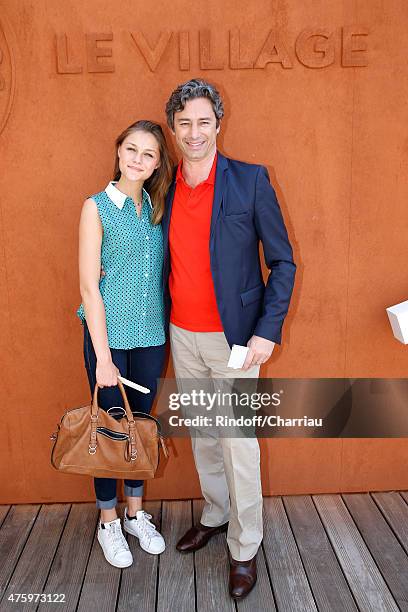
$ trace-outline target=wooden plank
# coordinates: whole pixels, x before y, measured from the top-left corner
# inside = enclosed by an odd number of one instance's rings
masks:
[[[399,493],[403,498],[408,505],[408,492],[406,491],[400,491]]]
[[[235,610],[235,605],[228,592],[228,581],[229,571],[228,550],[226,542],[226,533],[213,536],[205,547],[194,553],[196,581],[197,612],[230,612]],[[193,510],[194,524],[198,523],[201,517],[204,500],[195,500],[193,503]]]
[[[11,506],[4,505],[0,506],[0,528],[2,524],[7,515],[8,511],[10,510]]]
[[[127,572],[131,568],[125,568],[122,570],[111,565],[105,558],[103,554],[102,549],[97,539],[97,528],[95,531],[91,551],[77,609],[78,612],[88,612],[95,609],[99,612],[111,612],[116,609],[116,605],[121,577],[121,573]],[[123,517],[124,502],[117,506],[118,516]]]
[[[66,595],[64,601],[59,603],[51,602],[40,604],[38,610],[55,610],[56,604],[59,611],[68,611],[75,610],[79,597],[95,532],[96,525],[99,513],[94,503],[90,504],[73,504],[45,586],[43,592],[62,594]]]
[[[195,554],[195,560],[197,591],[197,610],[208,608],[209,599],[214,610],[219,609],[221,599],[217,602],[217,597],[221,597],[226,603],[227,609],[230,610],[231,599],[228,592],[229,569],[228,552],[228,547],[224,545],[225,534],[221,534],[212,539],[206,547]],[[242,600],[237,602],[237,609],[241,612],[274,612],[276,609],[271,585],[268,575],[264,552],[261,546],[257,555],[257,581],[256,585],[249,595]],[[193,501],[194,515],[194,523],[200,522],[204,500]],[[217,561],[214,565],[214,556],[218,561],[219,566],[217,571]],[[218,594],[214,593],[214,585]]]
[[[308,612],[317,611],[315,603],[289,523],[281,498],[273,497],[264,499],[264,548],[277,606],[279,611],[295,612]]]
[[[343,501],[339,495],[322,495],[313,497],[319,513],[350,587],[359,608],[365,612],[376,612],[383,610],[389,612],[397,612],[398,608],[395,601],[373,559]]]
[[[251,592],[241,601],[237,601],[237,608],[239,612],[275,612],[276,608],[271,584],[269,578],[265,559],[265,555],[262,545],[258,551],[256,560],[257,564],[257,581],[255,586]]]
[[[160,556],[157,607],[157,612],[168,612],[172,610],[179,612],[193,612],[195,608],[194,573],[193,554],[184,555],[175,551],[175,545],[180,538],[192,525],[192,509],[190,501],[174,501],[172,502],[163,502],[162,511],[162,534],[165,539],[167,550]]]
[[[22,505],[18,506],[12,506],[4,520],[0,532],[0,602],[4,594],[13,572],[18,559],[38,514],[40,507],[39,505]]]
[[[137,612],[154,612],[156,600],[156,588],[160,555],[153,555],[145,552],[140,546],[137,538],[127,534],[127,538],[134,560],[133,564],[127,571],[122,573],[117,612],[127,612],[130,610],[137,610]],[[161,502],[145,502],[143,507],[145,511],[152,515],[152,521],[156,526],[161,533]],[[165,553],[170,556],[176,554],[176,551],[169,549],[167,541]]]
[[[371,497],[369,494],[346,494],[343,498],[360,532],[388,585],[400,609],[408,612],[408,558],[406,554]]]
[[[373,493],[372,496],[376,502],[404,549],[408,554],[408,506],[402,497],[396,492],[386,492],[384,493]]]
[[[70,508],[70,504],[53,504],[42,506],[21,554],[7,588],[1,603],[1,611],[16,610],[16,603],[7,600],[10,593],[43,593],[46,581]],[[36,610],[38,604],[34,601],[19,604],[23,610]]]
[[[353,612],[358,610],[343,573],[340,567],[318,514],[310,496],[285,496],[283,500],[312,591],[319,610],[329,610],[333,612]]]

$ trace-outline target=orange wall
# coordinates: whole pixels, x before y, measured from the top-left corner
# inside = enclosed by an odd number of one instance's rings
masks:
[[[262,374],[267,377],[406,377],[408,350],[393,339],[384,308],[407,298],[407,121],[408,77],[405,44],[408,16],[405,0],[317,0],[302,2],[294,0],[209,0],[205,3],[175,2],[96,1],[10,0],[0,2],[0,150],[3,170],[0,179],[0,298],[2,406],[0,460],[0,503],[92,499],[91,479],[57,474],[49,465],[50,435],[64,410],[86,403],[89,394],[81,354],[81,327],[74,314],[79,301],[77,266],[77,226],[82,200],[105,185],[112,171],[112,141],[123,128],[140,117],[164,122],[163,108],[169,92],[180,82],[197,75],[213,80],[225,96],[226,114],[220,138],[220,150],[230,156],[267,165],[279,196],[298,264],[296,289],[285,329],[284,342]],[[408,446],[404,440],[327,440],[283,439],[262,441],[265,494],[407,488]],[[173,455],[162,476],[146,487],[150,498],[197,496],[199,492],[188,440],[175,440]],[[326,53],[311,50],[308,30],[327,35]],[[97,46],[111,50],[111,56],[95,58],[94,34],[109,34]],[[350,38],[350,32],[366,34]],[[240,30],[240,57],[237,47]]]

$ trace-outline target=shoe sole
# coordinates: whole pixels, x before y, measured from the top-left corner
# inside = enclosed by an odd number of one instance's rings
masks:
[[[133,563],[133,557],[132,559],[129,563],[123,564],[119,564],[110,559],[108,555],[106,553],[101,542],[98,536],[98,541],[101,547],[104,556],[107,562],[111,565],[117,568],[123,569],[124,568],[130,567]]]
[[[127,528],[126,524],[124,524],[123,527],[124,531],[130,535],[131,535],[138,539],[139,544],[142,549],[146,552],[153,555],[158,555],[163,553],[166,547],[164,546],[161,550],[157,551],[152,551],[144,547],[141,542],[139,536]]]

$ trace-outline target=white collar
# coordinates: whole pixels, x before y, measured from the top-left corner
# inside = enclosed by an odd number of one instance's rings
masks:
[[[111,181],[104,190],[113,203],[121,210],[123,207],[126,200],[128,196],[124,193],[119,190],[116,186],[117,182]],[[150,196],[147,191],[143,187],[143,193],[150,205],[151,209],[153,209]]]

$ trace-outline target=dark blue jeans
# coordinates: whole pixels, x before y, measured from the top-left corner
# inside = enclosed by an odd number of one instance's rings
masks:
[[[143,347],[126,350],[110,348],[113,362],[119,370],[122,376],[150,389],[150,394],[144,394],[129,387],[125,387],[131,410],[150,413],[157,389],[157,380],[161,375],[164,363],[165,353],[165,345],[159,346]],[[94,478],[94,484],[96,496],[96,504],[98,508],[107,509],[114,508],[118,502],[116,493],[117,483],[116,479],[104,478]],[[89,331],[85,322],[84,324],[84,354],[85,364],[92,396],[96,382],[96,357]],[[125,406],[119,388],[115,387],[105,387],[98,392],[98,404],[100,408],[106,410],[113,406]],[[139,497],[143,495],[143,480],[124,480],[124,495]]]

